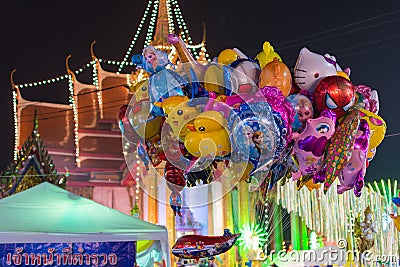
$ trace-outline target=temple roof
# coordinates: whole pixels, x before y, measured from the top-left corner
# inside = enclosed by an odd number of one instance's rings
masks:
[[[38,124],[37,115],[35,114],[34,124],[33,129],[31,134],[22,146],[18,149],[17,159],[10,163],[6,168],[6,170],[0,173],[0,198],[3,198],[13,194],[18,193],[39,184],[43,182],[48,182],[56,185],[65,188],[66,184],[66,175],[60,175],[58,174],[51,158],[40,137],[38,129]]]

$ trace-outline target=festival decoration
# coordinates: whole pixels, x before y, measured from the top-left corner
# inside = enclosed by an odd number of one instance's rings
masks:
[[[355,223],[354,236],[356,240],[357,249],[362,253],[367,250],[371,249],[374,245],[375,236],[378,231],[375,223],[373,220],[373,212],[369,206],[365,209],[364,214],[364,219],[362,222],[359,215]]]
[[[257,224],[252,223],[250,224],[243,225],[240,229],[240,236],[238,239],[238,245],[242,247],[246,250],[255,250],[257,251],[267,240],[267,233]]]
[[[212,236],[192,235],[188,235],[180,237],[176,242],[172,248],[172,254],[180,258],[191,259],[195,259],[206,258],[213,259],[217,255],[224,253],[230,249],[235,243],[240,234],[233,234],[227,229],[225,228],[223,236]]]

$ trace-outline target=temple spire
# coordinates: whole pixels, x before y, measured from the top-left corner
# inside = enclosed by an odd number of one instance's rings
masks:
[[[156,28],[154,36],[152,43],[153,46],[162,45],[168,44],[166,37],[169,33],[168,11],[167,6],[167,1],[169,0],[159,0],[158,13]]]

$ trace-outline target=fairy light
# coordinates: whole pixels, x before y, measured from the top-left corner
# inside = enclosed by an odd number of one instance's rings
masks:
[[[71,106],[73,110],[74,122],[74,133],[75,153],[75,160],[78,166],[79,168],[80,166],[80,162],[79,158],[80,152],[79,146],[78,127],[78,117],[76,104],[74,94],[74,79],[72,75],[69,75],[69,90],[70,94],[69,99],[70,106]]]
[[[177,0],[172,0],[173,5],[175,6],[174,11],[175,11],[175,15],[177,19],[179,29],[182,29],[182,37],[189,45],[193,45],[193,42],[190,36],[189,31],[187,27],[179,5]],[[195,49],[188,46],[192,51],[194,55],[194,56],[196,59],[199,55],[198,51]]]
[[[19,137],[18,118],[17,111],[17,94],[16,90],[18,90],[18,88],[19,87],[15,86],[15,90],[12,91],[13,105],[13,110],[14,128],[14,160],[16,160],[18,159],[18,155]]]
[[[121,64],[120,65],[118,69],[118,71],[119,73],[126,64],[128,58],[131,53],[134,46],[139,36],[147,17],[151,6],[152,6],[152,2],[153,1],[149,0],[143,16],[140,22],[136,32],[126,52]]]
[[[102,98],[102,93],[99,86],[98,75],[99,61],[97,58],[92,61],[93,69],[93,85],[95,86],[97,93],[98,102],[100,111],[100,118],[103,118],[103,112],[102,103],[103,105]]]
[[[157,19],[159,3],[159,1],[157,0],[154,3],[154,4],[152,12],[148,29],[146,36],[144,47],[150,45],[151,42],[153,37],[153,33],[155,28],[155,23]]]
[[[169,34],[174,33],[174,26],[173,17],[172,13],[171,8],[170,0],[166,0],[167,12],[168,22]]]

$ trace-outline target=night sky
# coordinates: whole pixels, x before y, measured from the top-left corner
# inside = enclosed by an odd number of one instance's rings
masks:
[[[250,1],[204,0],[200,1],[180,0],[180,5],[194,43],[200,43],[202,36],[202,21],[207,25],[207,50],[213,58],[223,49],[237,47],[253,58],[261,50],[263,42],[268,39],[289,67],[293,67],[300,49],[305,46],[315,53],[335,55],[341,68],[350,67],[352,84],[364,84],[378,90],[380,101],[380,115],[385,119],[388,125],[387,135],[400,133],[399,89],[400,67],[400,0],[375,1],[371,4],[364,1],[286,1]],[[4,169],[12,160],[13,148],[13,129],[11,89],[9,76],[12,69],[18,69],[14,76],[16,84],[41,80],[65,74],[65,59],[68,54],[73,54],[69,65],[74,71],[90,61],[90,43],[96,39],[95,52],[98,58],[122,60],[143,14],[147,1],[143,0],[122,0],[118,1],[88,0],[55,1],[51,0],[28,1],[2,0],[0,4],[1,40],[0,87],[0,121],[2,128],[2,141],[0,147],[0,171]],[[398,178],[398,162],[400,147],[400,135],[386,137],[367,171],[366,181],[383,178]],[[66,82],[57,87],[42,87],[23,89],[21,94],[27,99],[63,103],[68,103],[68,87]],[[139,43],[135,46],[134,53],[140,54],[145,33],[143,31]]]

